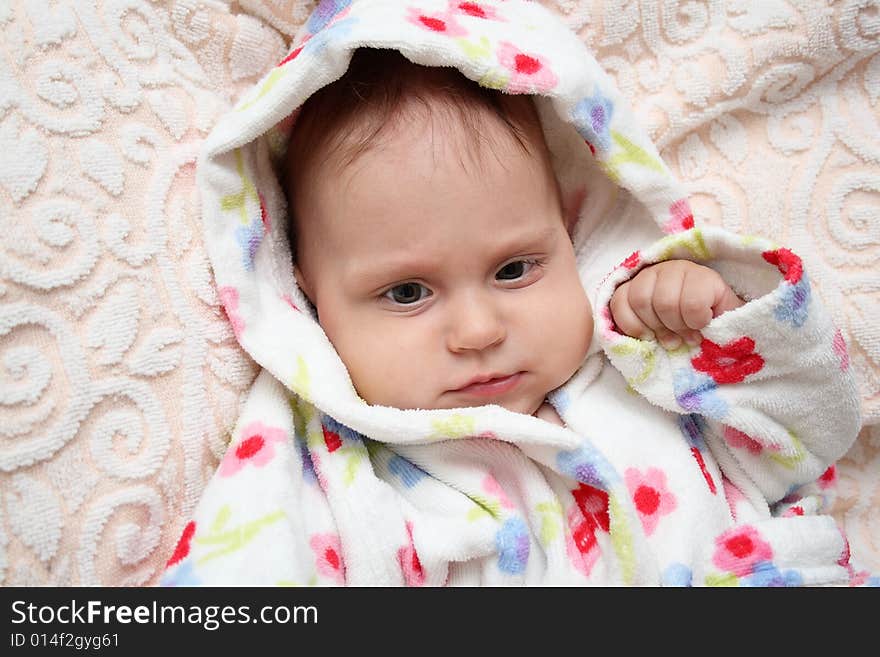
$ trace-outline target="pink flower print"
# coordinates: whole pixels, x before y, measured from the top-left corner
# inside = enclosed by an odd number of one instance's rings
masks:
[[[694,220],[691,208],[687,199],[680,199],[672,204],[669,209],[669,218],[663,227],[664,232],[669,233],[675,233],[690,229],[694,227]]]
[[[407,8],[408,13],[407,20],[412,23],[424,29],[451,37],[460,37],[468,35],[468,31],[461,26],[455,19],[454,15],[449,11],[438,13],[424,14],[416,8]]]
[[[483,490],[498,499],[501,506],[508,509],[512,509],[515,508],[513,503],[511,502],[502,488],[495,478],[487,474],[482,483]]]
[[[572,534],[566,534],[566,552],[570,560],[577,570],[588,576],[599,557],[601,552],[595,535],[596,525],[590,517],[585,517],[576,505],[569,509],[567,516],[567,521]]]
[[[737,576],[741,577],[751,574],[758,563],[772,560],[773,555],[771,546],[763,540],[755,528],[750,525],[744,525],[729,529],[715,539],[716,548],[713,558],[713,563],[720,568]]]
[[[242,438],[228,449],[219,468],[220,476],[227,477],[233,475],[248,464],[258,467],[263,467],[273,459],[275,455],[273,444],[285,441],[288,436],[283,429],[268,426],[259,421],[255,421],[245,427],[241,433]]]
[[[747,500],[744,494],[726,478],[722,477],[722,486],[725,497],[733,518],[735,521],[737,516],[736,509],[738,504]]]
[[[668,514],[677,508],[677,501],[674,495],[666,489],[666,474],[658,468],[650,468],[643,473],[634,468],[629,468],[625,474],[625,481],[641,519],[646,535],[653,533],[661,516]]]
[[[507,42],[500,42],[497,54],[499,63],[510,71],[511,75],[507,88],[508,93],[544,93],[555,87],[558,81],[557,77],[548,66],[545,59],[539,55],[522,52],[514,44]]]
[[[223,308],[229,320],[236,338],[240,343],[242,333],[245,328],[245,324],[238,312],[239,300],[239,294],[236,288],[229,286],[223,286],[218,289],[218,294]]]
[[[763,450],[761,443],[744,433],[730,426],[724,426],[724,437],[728,444],[734,447],[746,449],[750,453],[754,455],[760,454]]]
[[[309,544],[315,555],[315,563],[318,573],[333,580],[337,585],[345,585],[345,568],[342,555],[341,542],[338,535],[330,533],[314,534],[310,539]]]
[[[414,545],[412,534],[412,522],[406,521],[406,528],[409,540],[408,545],[400,548],[397,555],[400,566],[407,586],[423,586],[426,578],[417,552]]]
[[[793,285],[797,284],[801,279],[803,272],[803,266],[800,257],[788,249],[781,248],[776,250],[763,252],[762,256],[767,262],[776,266],[787,282]]]
[[[617,329],[610,312],[609,306],[605,306],[599,310],[599,314],[602,320],[601,326],[603,338],[610,341],[623,337],[621,333]]]
[[[284,294],[282,298],[292,309],[298,312],[302,312],[294,302],[291,297],[292,296]]]
[[[834,352],[838,357],[840,362],[840,371],[846,371],[849,367],[849,358],[845,340],[840,329],[837,329],[833,337],[832,348]]]
[[[264,232],[268,233],[271,229],[271,220],[266,207],[265,199],[262,193],[258,193],[259,200],[260,204],[261,216],[262,225],[263,223]]]

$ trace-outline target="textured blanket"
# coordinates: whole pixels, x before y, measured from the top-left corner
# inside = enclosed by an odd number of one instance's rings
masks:
[[[228,450],[169,561],[164,584],[606,584],[741,585],[846,583],[859,578],[850,565],[847,542],[825,510],[834,461],[847,451],[860,427],[859,400],[842,336],[812,293],[801,259],[785,246],[704,226],[608,77],[575,35],[540,5],[522,2],[363,2],[322,2],[282,62],[217,125],[204,146],[198,170],[207,245],[221,300],[239,342],[263,369],[252,389]],[[566,424],[565,429],[494,406],[446,411],[418,411],[369,406],[361,400],[294,281],[276,167],[297,108],[317,89],[340,76],[357,47],[396,48],[417,64],[453,66],[483,86],[534,96],[563,189],[586,187],[591,191],[574,238],[582,280],[597,311],[595,343],[580,371],[549,398]],[[672,352],[616,333],[606,307],[614,288],[645,266],[671,258],[686,258],[714,266],[748,303],[710,322],[701,344]]]

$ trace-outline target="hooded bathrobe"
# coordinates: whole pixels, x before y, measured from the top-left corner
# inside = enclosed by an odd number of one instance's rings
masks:
[[[432,0],[322,1],[285,57],[215,128],[205,142],[198,168],[205,237],[220,299],[238,342],[262,368],[251,388],[227,450],[169,561],[163,585],[793,585],[846,584],[850,576],[847,543],[831,517],[823,514],[834,479],[833,464],[853,443],[860,425],[858,397],[843,338],[811,290],[807,272],[797,254],[762,237],[738,235],[702,224],[615,86],[577,37],[543,6],[533,2]],[[369,405],[359,397],[345,368],[295,281],[286,231],[287,215],[278,173],[297,109],[312,93],[343,75],[355,48],[393,48],[418,65],[455,67],[468,79],[505,93],[533,95],[563,194],[585,196],[573,239],[581,279],[595,310],[595,337],[584,362],[572,379],[548,396],[565,428],[493,405],[449,410],[407,410]],[[684,258],[715,268],[747,303],[710,321],[700,345],[667,351],[658,345],[619,334],[607,307],[615,287],[654,262]]]

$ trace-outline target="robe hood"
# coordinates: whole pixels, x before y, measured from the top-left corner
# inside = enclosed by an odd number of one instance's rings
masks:
[[[320,3],[293,42],[290,52],[216,125],[203,147],[198,172],[206,243],[219,294],[238,341],[247,353],[293,392],[361,433],[393,441],[398,428],[410,425],[412,412],[445,416],[441,411],[411,411],[367,406],[356,394],[346,369],[321,328],[294,277],[290,248],[286,237],[287,209],[278,174],[298,108],[314,93],[344,75],[356,48],[395,49],[416,65],[454,67],[475,83],[510,94],[532,95],[564,199],[583,190],[585,199],[572,234],[580,275],[595,310],[600,279],[630,253],[666,234],[692,227],[694,221],[683,189],[671,174],[613,82],[574,33],[557,16],[538,3],[513,0],[496,2],[464,2],[449,0],[333,0]],[[508,411],[494,407],[479,412],[473,426],[480,426],[491,416],[519,434]],[[427,434],[412,439],[429,439],[431,422],[426,423]]]

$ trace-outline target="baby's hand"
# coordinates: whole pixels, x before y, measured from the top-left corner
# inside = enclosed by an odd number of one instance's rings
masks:
[[[680,347],[682,339],[693,346],[700,343],[702,337],[699,332],[712,318],[745,304],[713,269],[685,260],[669,260],[644,268],[635,277],[616,288],[610,303],[612,317],[619,330],[628,336],[644,339],[656,338],[667,350]]]

